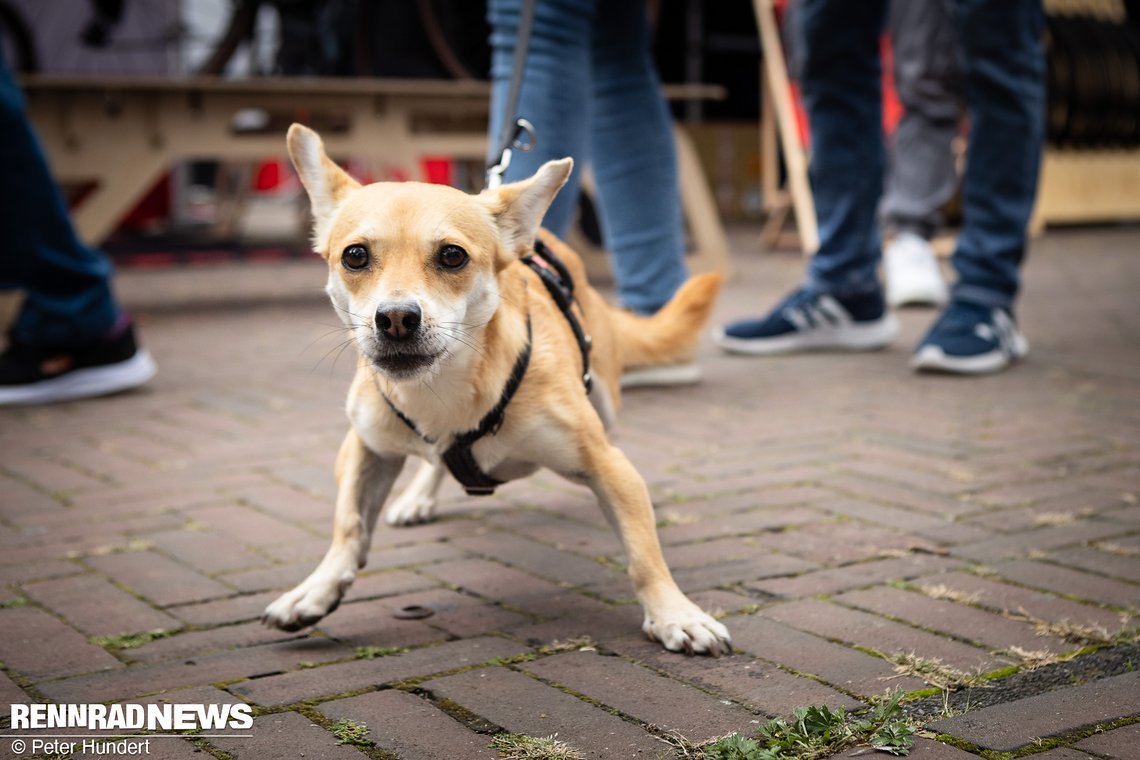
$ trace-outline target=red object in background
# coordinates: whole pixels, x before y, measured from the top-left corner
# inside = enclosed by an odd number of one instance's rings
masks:
[[[426,157],[422,159],[421,163],[426,181],[433,184],[453,185],[453,163],[451,159],[446,157]]]
[[[256,171],[253,182],[253,190],[260,192],[264,192],[276,190],[281,184],[283,177],[283,162],[280,160],[270,160],[259,165]]]

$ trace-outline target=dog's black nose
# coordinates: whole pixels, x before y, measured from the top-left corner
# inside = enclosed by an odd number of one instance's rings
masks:
[[[422,315],[420,308],[415,302],[403,302],[382,305],[376,312],[375,319],[377,329],[394,342],[404,340],[414,335],[421,323]]]

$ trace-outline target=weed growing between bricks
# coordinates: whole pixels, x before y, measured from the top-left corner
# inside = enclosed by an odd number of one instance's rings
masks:
[[[905,694],[898,690],[861,715],[848,714],[842,707],[832,710],[825,706],[816,706],[795,710],[791,721],[781,718],[773,719],[758,729],[755,738],[734,734],[720,738],[696,748],[691,756],[700,760],[810,760],[832,756],[845,749],[864,744],[883,752],[898,756],[908,755],[918,728],[899,706]]]

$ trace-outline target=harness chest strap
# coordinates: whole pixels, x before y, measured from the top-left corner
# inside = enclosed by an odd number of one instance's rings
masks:
[[[482,419],[477,427],[457,436],[441,457],[448,469],[469,495],[492,495],[497,486],[503,482],[485,473],[479,466],[474,457],[472,448],[475,443],[486,435],[497,433],[503,422],[506,408],[520,386],[528,367],[532,350],[532,332],[529,314],[527,320],[527,339],[525,347],[518,357],[498,402]],[[425,435],[409,417],[399,410],[387,395],[380,393],[394,414],[410,429],[426,442],[434,444],[434,440]]]

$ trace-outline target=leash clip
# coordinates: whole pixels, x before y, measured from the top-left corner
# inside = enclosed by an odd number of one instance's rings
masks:
[[[515,121],[513,134],[507,145],[502,151],[498,161],[487,169],[486,184],[487,188],[492,189],[501,186],[504,174],[511,162],[513,151],[528,152],[534,149],[536,142],[536,132],[534,127],[527,119],[519,118]]]

